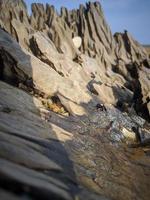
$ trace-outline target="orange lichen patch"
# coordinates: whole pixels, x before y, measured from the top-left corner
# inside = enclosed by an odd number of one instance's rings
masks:
[[[42,101],[42,103],[46,109],[50,110],[56,113],[63,114],[67,112],[61,103],[62,102],[56,102],[56,103],[50,100],[44,99],[40,100]]]
[[[48,108],[52,111],[58,113],[64,113],[65,111],[63,107],[63,106],[60,105],[55,103],[51,103],[53,104],[48,105]]]

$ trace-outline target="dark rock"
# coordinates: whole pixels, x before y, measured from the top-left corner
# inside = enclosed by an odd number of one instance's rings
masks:
[[[97,110],[100,111],[98,110],[102,111],[106,111],[107,113],[107,110],[104,104],[97,104],[96,107]]]

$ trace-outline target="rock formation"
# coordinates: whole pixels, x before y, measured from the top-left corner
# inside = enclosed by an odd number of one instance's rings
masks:
[[[0,199],[84,199],[134,199],[145,200],[149,199],[149,172],[150,162],[148,149],[138,143],[149,145],[150,100],[150,60],[144,48],[126,31],[122,33],[117,33],[113,36],[110,29],[105,20],[101,6],[98,2],[80,5],[79,9],[70,11],[63,7],[59,15],[52,5],[32,4],[32,15],[28,16],[26,4],[21,0],[0,0],[0,173],[1,177],[0,184]],[[133,137],[136,144],[136,131],[139,127],[141,141],[137,140],[137,145],[121,130],[125,130]],[[105,106],[105,110],[97,110],[96,106],[101,104]],[[130,144],[136,148],[129,148]],[[81,37],[82,42],[79,46]]]

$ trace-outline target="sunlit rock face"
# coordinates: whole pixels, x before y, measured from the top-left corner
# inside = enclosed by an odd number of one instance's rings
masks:
[[[0,199],[69,199],[95,199],[107,199],[126,200],[131,199],[148,200],[150,195],[149,188],[150,146],[150,61],[144,48],[126,31],[122,33],[117,33],[113,36],[104,16],[100,3],[96,2],[82,5],[76,10],[68,10],[62,7],[60,15],[52,5],[32,4],[32,16],[28,15],[25,3],[21,0],[0,0],[0,172],[1,176],[0,185]]]
[[[114,90],[121,89],[122,85],[129,89],[135,94],[137,90],[141,93],[135,97],[137,106],[134,106],[137,112],[142,112],[144,109],[144,114],[148,119],[149,111],[148,105],[149,101],[149,87],[147,86],[149,81],[149,61],[148,56],[144,48],[136,41],[132,37],[126,30],[125,33],[117,33],[113,36],[107,23],[105,20],[103,12],[100,3],[88,3],[85,5],[80,5],[79,9],[70,11],[65,8],[62,8],[60,14],[55,10],[54,6],[38,4],[32,4],[32,12],[31,16],[28,16],[26,7],[23,1],[5,1],[1,0],[0,24],[2,28],[12,35],[22,47],[33,54],[52,68],[57,71],[58,74],[79,83],[78,78],[84,87],[91,78],[91,74],[94,74],[95,78],[106,84],[109,83]],[[74,44],[73,37],[80,37],[82,40],[81,48],[77,49]],[[118,92],[114,91],[114,98],[118,97]],[[100,94],[100,100],[107,102]],[[113,100],[113,104],[117,103]],[[140,84],[134,84],[138,82]],[[85,76],[86,78],[84,83]]]

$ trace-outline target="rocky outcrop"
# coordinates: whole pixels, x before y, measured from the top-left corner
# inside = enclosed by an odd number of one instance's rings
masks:
[[[1,0],[1,11],[0,22],[1,26],[15,38],[26,50],[30,51],[43,62],[47,64],[56,71],[59,75],[72,78],[77,76],[75,68],[79,69],[78,74],[84,73],[82,77],[80,77],[80,81],[83,85],[87,85],[87,81],[90,81],[91,72],[96,77],[106,84],[115,85],[111,82],[117,82],[117,85],[123,85],[134,92],[133,83],[140,69],[144,75],[145,73],[145,67],[149,69],[149,61],[148,56],[144,48],[136,41],[132,37],[126,30],[124,34],[117,33],[113,36],[105,20],[101,6],[98,2],[94,3],[87,3],[86,6],[81,5],[78,10],[69,11],[65,8],[61,8],[61,14],[59,15],[53,6],[47,4],[45,8],[42,4],[32,4],[32,13],[31,17],[28,17],[26,7],[23,1],[15,1],[15,10],[14,7],[14,2]],[[82,39],[82,44],[79,51],[74,45],[72,38],[79,35]],[[148,89],[146,92],[146,96],[142,89],[141,90],[141,104],[147,105],[148,101],[142,101],[147,98]],[[82,81],[85,76],[85,74],[88,75],[86,82]],[[139,76],[139,83],[142,83],[140,87],[143,88],[143,83]],[[89,73],[88,65],[92,66]],[[75,64],[76,61],[80,64]],[[83,69],[79,66],[82,65]],[[148,110],[147,106],[144,107]],[[139,106],[135,106],[136,109]]]
[[[131,62],[135,62],[139,64],[140,65],[146,59],[148,59],[148,56],[145,49],[139,43],[133,39],[131,35],[126,31],[122,34],[123,33],[116,33],[114,36],[115,39],[117,43],[116,50],[116,54],[118,59],[122,60],[127,64]]]
[[[32,7],[32,13],[33,13],[31,17],[31,25],[37,30],[41,30],[45,32],[47,32],[46,33],[54,43],[58,51],[58,52],[63,53],[73,58],[77,55],[76,54],[77,51],[72,41],[71,32],[65,21],[62,20],[57,13],[54,7],[47,4],[45,10],[44,7],[40,4],[33,4]]]
[[[1,11],[0,16],[0,26],[9,32],[19,43],[27,48],[29,44],[28,41],[29,32],[31,31],[29,24],[29,18],[27,13],[27,9],[25,4],[23,0],[17,0],[13,1],[7,0],[6,1],[2,0],[0,2],[0,7]]]
[[[86,7],[85,8],[82,4],[79,9],[80,10],[67,11],[66,9],[62,9],[61,12],[61,17],[66,21],[69,26],[71,26],[72,32],[73,35],[77,36],[79,35],[82,39],[82,43],[81,52],[86,54],[90,56],[91,57],[95,57],[97,56],[104,64],[104,62],[110,64],[109,60],[110,61],[112,61],[114,45],[115,42],[110,30],[104,18],[101,6],[98,2],[94,3],[87,3]]]
[[[121,131],[120,127],[126,130],[131,128],[137,124],[143,127],[144,120],[136,116],[136,123],[128,116],[124,115],[116,109],[107,108],[107,113],[93,110],[89,118],[63,117],[45,109],[39,100],[23,91],[7,84],[1,81],[0,84],[0,149],[0,172],[1,176],[0,185],[1,188],[0,193],[1,199],[13,198],[23,198],[25,195],[27,199],[49,199],[50,196],[56,199],[73,199],[77,198],[82,199],[102,199],[102,200],[114,198],[115,199],[134,199],[132,198],[148,200],[149,196],[149,179],[148,175],[149,163],[149,157],[145,155],[142,149],[139,150],[126,148],[121,145],[123,141],[130,142],[130,137],[127,141],[125,133]],[[138,189],[140,196],[136,194]],[[109,197],[105,199],[102,195]],[[109,122],[113,119],[113,124]]]
[[[60,16],[52,5],[32,4],[32,15],[28,16],[26,6],[22,0],[0,0],[0,177],[0,199],[70,199],[117,199],[126,200],[130,199],[149,200],[149,164],[149,133],[150,127],[148,122],[150,114],[150,62],[147,54],[141,45],[133,39],[127,31],[123,33],[117,33],[113,36],[105,20],[100,3],[88,3],[79,7],[79,9],[70,11],[65,8],[61,8]]]
[[[2,82],[0,82],[0,121],[0,170],[1,178],[0,185],[5,191],[7,190],[15,194],[20,193],[19,198],[23,198],[24,194],[28,194],[27,199],[31,197],[37,199],[53,197],[55,199],[72,199],[71,192],[73,196],[74,186],[78,191],[72,171],[71,163],[60,141],[63,140],[62,133],[59,136],[59,141],[53,128],[40,117],[40,109],[43,109],[41,102],[37,99],[20,90]],[[63,163],[70,167],[70,174],[63,172]],[[67,185],[65,181],[69,183],[69,179],[71,186]],[[64,136],[68,133],[64,131]],[[60,180],[63,177],[64,182]],[[15,192],[12,189],[16,187]],[[28,193],[25,189],[28,188]],[[69,133],[68,135],[68,141],[69,139]],[[60,177],[57,177],[58,173]],[[70,190],[70,186],[73,188]]]
[[[62,65],[64,66],[66,62],[66,68],[68,63],[64,60],[64,63],[59,60],[58,65],[50,58],[49,58],[52,63],[55,67],[50,67],[49,65],[44,63],[28,52],[24,49],[19,46],[17,42],[16,42],[6,33],[2,30],[0,30],[1,37],[0,40],[0,48],[2,52],[1,55],[4,68],[2,78],[4,80],[10,79],[8,80],[13,82],[17,87],[21,83],[28,86],[29,85],[36,92],[40,95],[44,95],[46,97],[58,96],[61,100],[63,104],[71,114],[79,114],[81,115],[86,114],[80,105],[82,103],[87,104],[91,99],[90,95],[85,87],[81,87],[80,83],[74,84],[75,80],[71,80],[61,76],[57,71],[59,70],[57,66]],[[72,65],[73,68],[77,66]],[[74,91],[77,91],[75,95]],[[80,71],[80,69],[77,70]],[[15,79],[15,81],[12,80]]]

